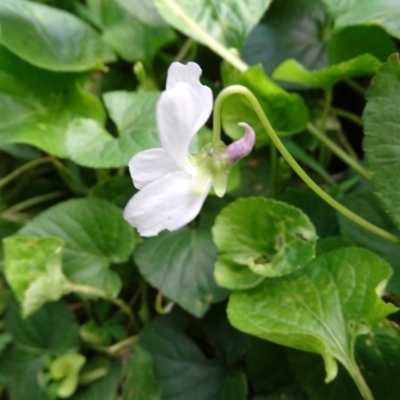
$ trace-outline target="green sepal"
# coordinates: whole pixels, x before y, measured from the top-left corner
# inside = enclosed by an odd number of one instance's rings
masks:
[[[231,158],[230,157],[225,144],[221,140],[218,144],[214,145],[210,143],[203,147],[197,155],[192,158],[192,163],[196,166],[197,170],[193,179],[192,190],[195,194],[201,194],[208,183],[210,179],[212,179],[212,183],[215,193],[218,197],[222,197],[225,194],[226,190],[229,173],[232,166]]]

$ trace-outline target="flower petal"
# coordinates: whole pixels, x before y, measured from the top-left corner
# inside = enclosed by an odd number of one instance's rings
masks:
[[[200,128],[205,124],[211,113],[213,100],[211,89],[201,84],[198,79],[201,71],[197,64],[190,63],[186,66],[178,63],[173,63],[169,70],[167,81],[167,90],[162,93],[158,102],[156,114],[159,136],[163,147],[170,157],[182,168],[186,171],[190,166],[188,155],[190,141]]]
[[[178,169],[177,165],[175,164],[167,154],[164,149],[160,149],[151,149],[140,152],[133,156],[129,163],[129,169],[134,185],[138,189],[142,189],[147,185]]]
[[[134,195],[128,203],[124,211],[124,218],[133,226],[137,228],[141,236],[155,236],[160,232],[165,229],[172,231],[180,228],[195,218],[199,212],[211,187],[211,181],[203,193],[197,196],[192,193],[191,188],[191,184],[192,176],[182,171],[175,171],[152,183],[146,186],[140,191]]]

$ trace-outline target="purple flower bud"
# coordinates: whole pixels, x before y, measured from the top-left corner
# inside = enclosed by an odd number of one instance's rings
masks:
[[[245,129],[245,135],[240,139],[234,142],[227,146],[227,150],[233,164],[234,163],[241,158],[242,158],[248,155],[252,150],[254,146],[255,142],[255,132],[247,123],[241,122],[237,124]]]

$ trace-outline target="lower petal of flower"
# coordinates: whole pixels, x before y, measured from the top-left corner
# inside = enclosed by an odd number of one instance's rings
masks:
[[[146,237],[155,236],[161,231],[166,229],[170,231],[176,230],[184,226],[196,217],[200,210],[204,202],[211,187],[211,182],[200,195],[195,195],[192,191],[192,176],[182,171],[175,171],[146,186],[131,198],[124,211],[124,217],[132,226],[136,227],[141,235]]]

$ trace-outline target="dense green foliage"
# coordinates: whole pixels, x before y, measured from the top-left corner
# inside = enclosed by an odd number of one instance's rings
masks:
[[[397,53],[400,37],[400,2],[388,0],[0,0],[0,288],[0,398],[14,400],[188,400],[358,400],[397,400],[400,392],[400,320],[396,309],[400,302],[400,59]],[[253,127],[256,135],[254,151],[231,168],[226,195],[220,199],[211,191],[198,217],[178,231],[163,231],[156,237],[144,238],[122,218],[124,207],[135,191],[127,166],[130,158],[141,151],[161,146],[157,130],[156,108],[171,62],[195,62],[204,70],[200,80],[213,91],[217,123],[209,121],[190,144],[195,154],[212,139],[212,129],[221,124],[226,145],[243,136],[242,120]]]

